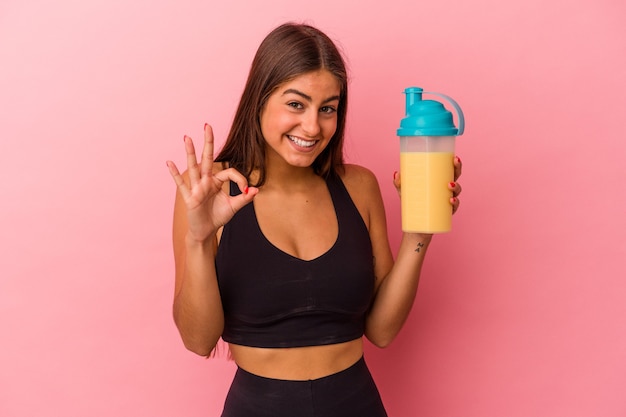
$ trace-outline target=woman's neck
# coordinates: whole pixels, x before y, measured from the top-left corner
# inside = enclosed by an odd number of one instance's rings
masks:
[[[310,187],[312,183],[321,180],[320,176],[315,173],[312,167],[297,167],[284,163],[270,163],[270,161],[266,161],[265,183],[262,188],[279,188],[288,191],[306,190]]]

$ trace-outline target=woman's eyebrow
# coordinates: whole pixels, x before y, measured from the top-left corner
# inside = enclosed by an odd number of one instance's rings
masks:
[[[300,96],[309,102],[312,102],[312,97],[296,89],[288,89],[284,91],[282,95],[291,94],[295,94]],[[338,96],[332,96],[324,100],[322,103],[326,103],[337,100],[340,100],[340,96],[336,95]]]

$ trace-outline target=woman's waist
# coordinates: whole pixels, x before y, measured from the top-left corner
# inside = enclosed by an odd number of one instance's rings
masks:
[[[255,375],[267,378],[289,380],[311,380],[320,378],[340,372],[355,364],[363,355],[363,346],[362,337],[348,342],[326,345],[288,348],[264,348],[245,346],[230,343],[230,349],[233,359],[241,369]]]

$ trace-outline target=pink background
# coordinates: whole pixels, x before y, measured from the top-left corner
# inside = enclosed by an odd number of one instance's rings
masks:
[[[399,161],[395,130],[403,113],[403,88],[414,85],[453,96],[461,105],[467,118],[466,134],[458,140],[458,152],[465,164],[462,203],[451,234],[436,237],[427,260],[415,308],[402,334],[387,351],[367,345],[367,357],[391,416],[474,417],[497,416],[626,416],[626,239],[626,199],[624,191],[626,64],[626,6],[622,0],[327,1],[299,2],[282,0],[248,1],[3,0],[0,6],[0,262],[0,416],[217,416],[235,366],[225,359],[205,360],[184,350],[171,318],[173,267],[170,237],[174,187],[164,163],[167,158],[183,163],[183,133],[199,139],[204,121],[211,122],[220,141],[225,137],[255,49],[268,30],[289,19],[314,23],[339,42],[348,56],[351,73],[351,105],[347,143],[349,160],[370,167],[379,178],[387,206],[393,250],[399,241],[399,201],[390,181]]]

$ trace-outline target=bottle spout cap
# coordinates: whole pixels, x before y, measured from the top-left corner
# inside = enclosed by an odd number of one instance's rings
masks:
[[[414,105],[416,101],[422,101],[423,89],[418,87],[410,87],[405,89],[404,94],[405,92],[406,104],[405,106],[406,110],[405,116],[409,116],[409,109]]]

